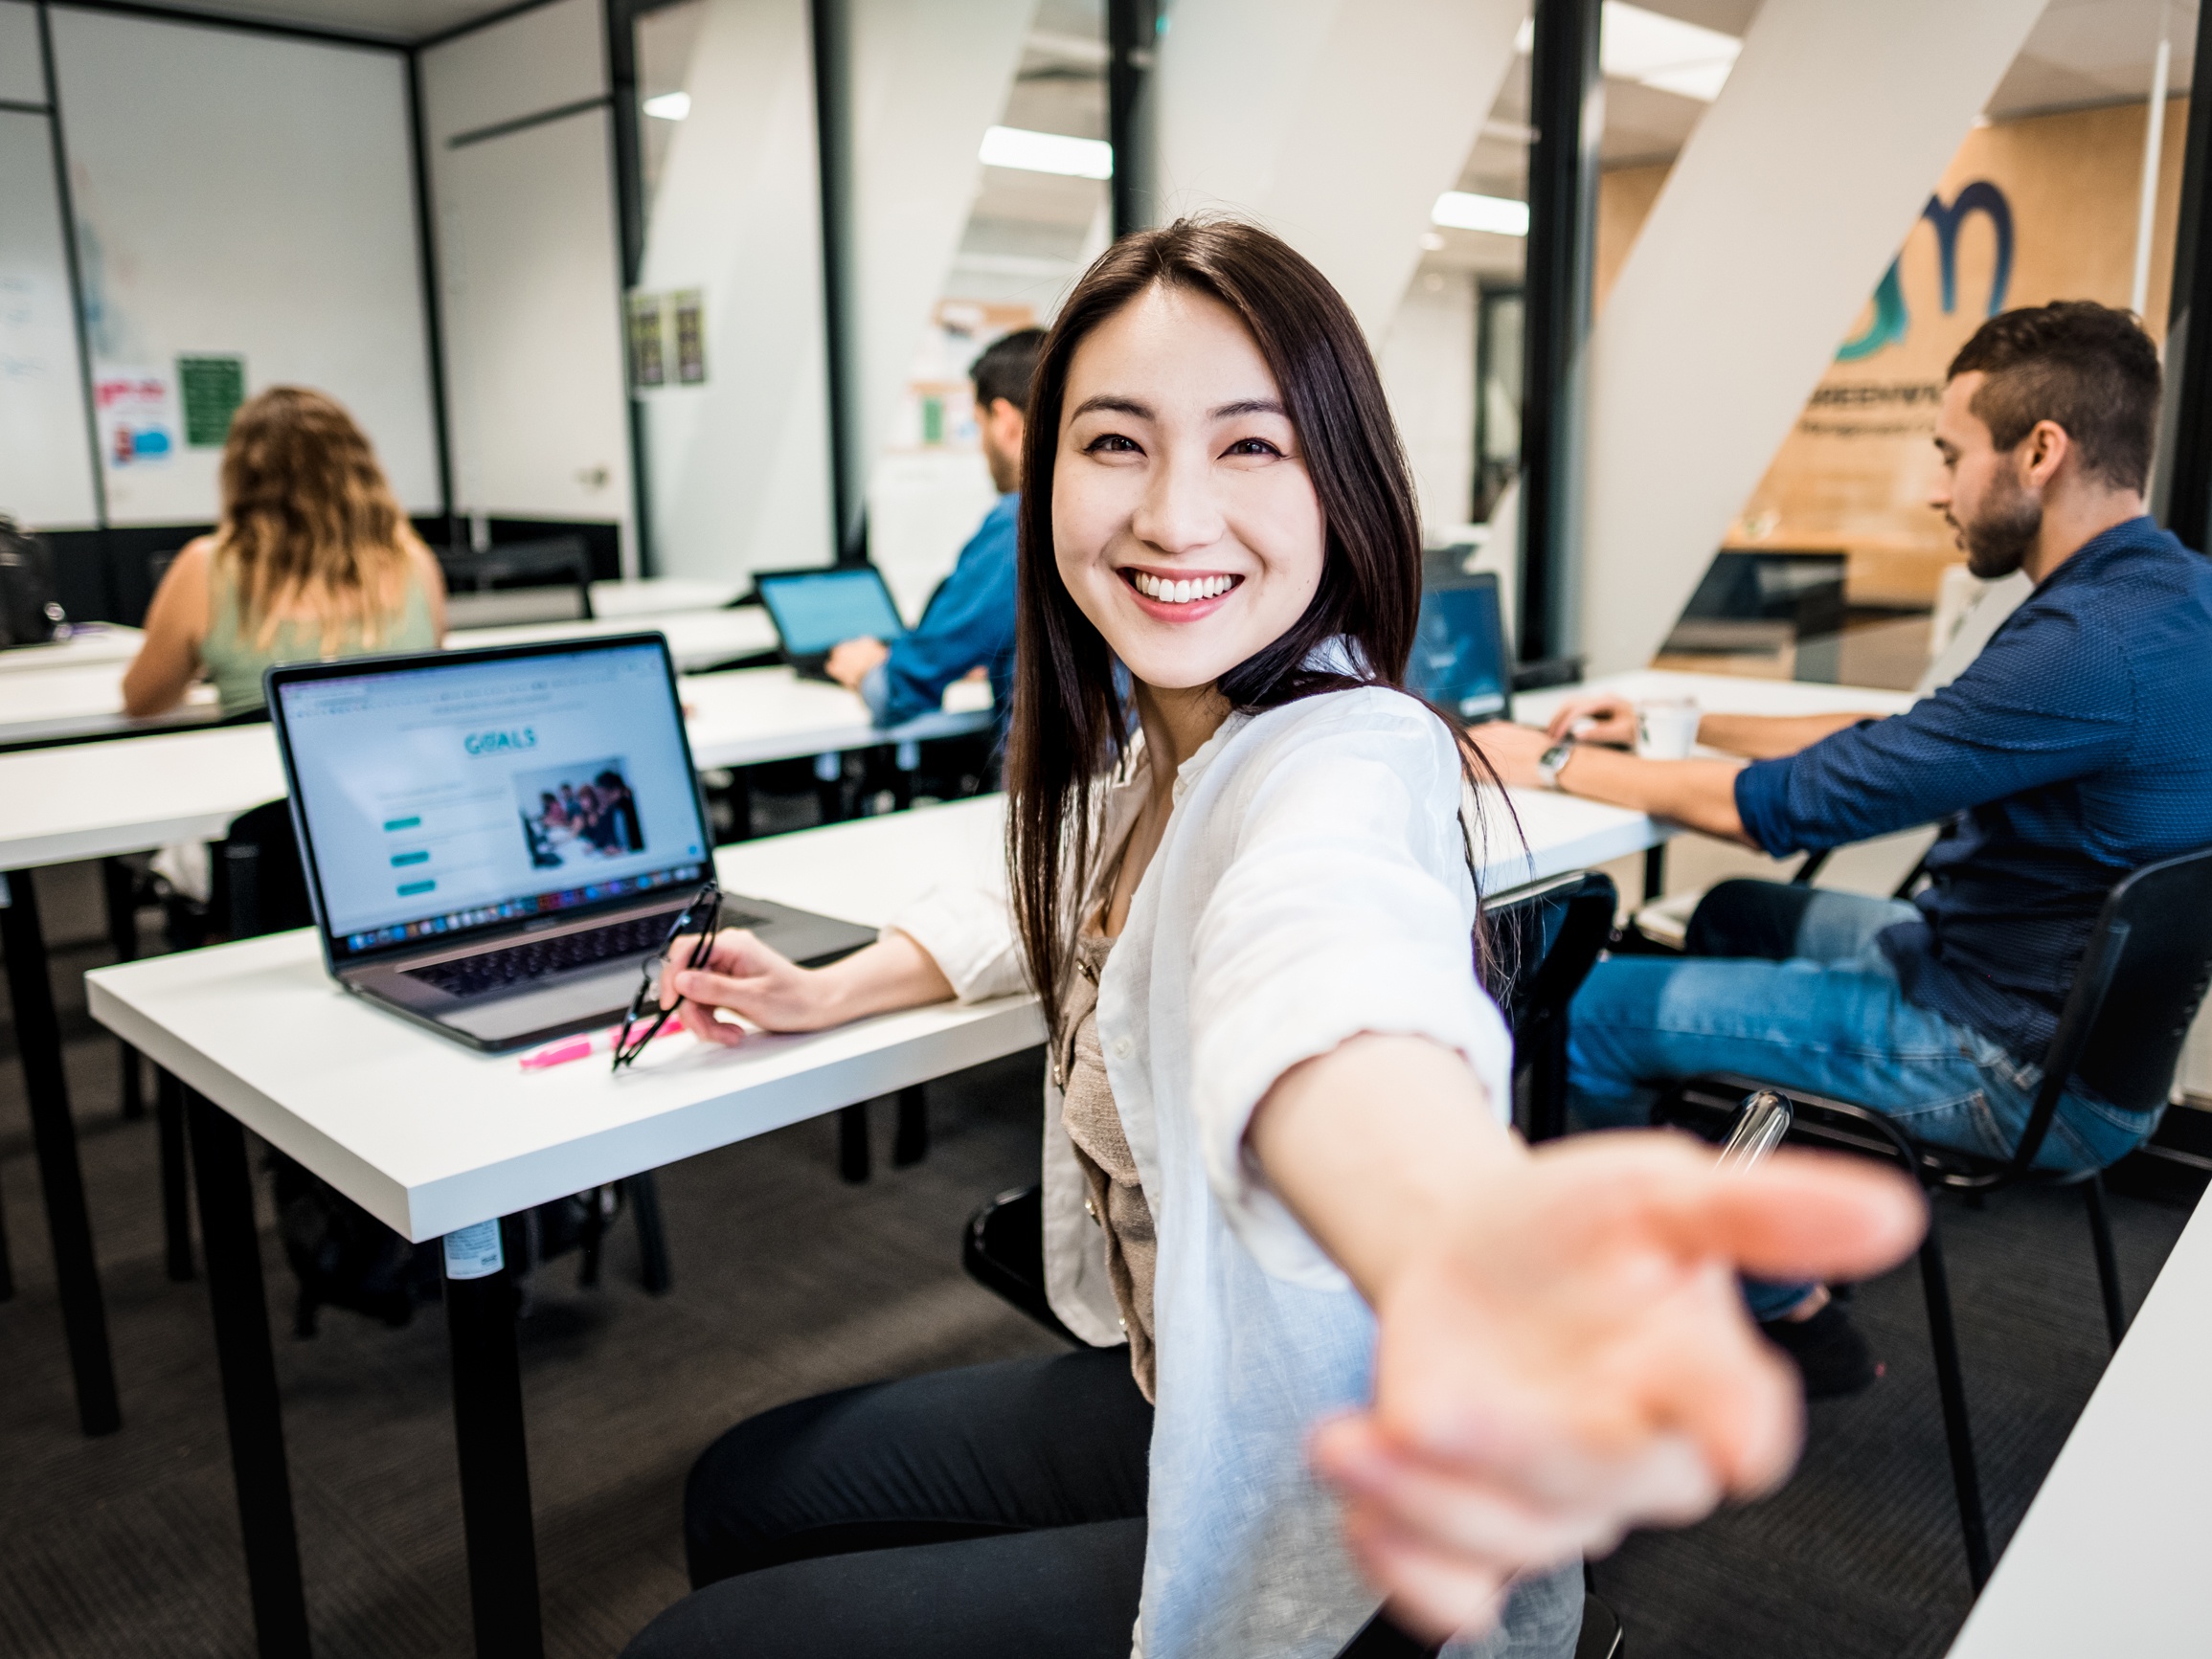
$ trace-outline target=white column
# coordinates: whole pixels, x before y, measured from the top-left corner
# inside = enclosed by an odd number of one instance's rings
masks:
[[[647,480],[656,550],[665,573],[704,576],[828,561],[832,545],[813,72],[806,0],[709,0],[688,71],[689,114],[673,136],[650,210],[641,287],[646,291],[704,289],[708,383],[666,388],[647,399]]]
[[[984,132],[1002,117],[1036,0],[852,0],[855,299],[861,437],[871,464],[885,447],[914,356],[953,265],[981,180],[980,147]]]
[[[1372,342],[1381,342],[1417,264],[1434,198],[1454,186],[1513,60],[1513,36],[1528,9],[1525,0],[1195,0],[1177,7],[1159,53],[1155,83],[1160,220],[1207,208],[1235,213],[1265,223],[1311,258],[1343,292]]]
[[[1664,639],[1729,526],[1788,432],[1941,173],[2045,6],[2039,0],[1765,0],[1723,93],[1693,131],[1621,272],[1591,337],[1581,639],[1592,674],[1641,666]]]

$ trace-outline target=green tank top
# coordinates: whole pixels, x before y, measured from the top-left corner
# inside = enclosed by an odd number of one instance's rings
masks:
[[[430,650],[438,644],[428,595],[418,574],[411,568],[401,611],[395,624],[383,630],[373,645],[364,643],[358,628],[348,627],[334,652],[325,653],[320,624],[295,620],[281,621],[265,647],[259,644],[241,625],[235,586],[229,572],[218,564],[211,571],[212,613],[210,629],[200,647],[201,660],[225,717],[262,706],[262,670],[273,664],[367,654]]]

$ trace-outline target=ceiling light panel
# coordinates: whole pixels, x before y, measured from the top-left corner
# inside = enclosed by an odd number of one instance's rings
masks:
[[[1529,211],[1524,201],[1455,191],[1440,194],[1432,211],[1433,223],[1449,228],[1524,237],[1528,232]]]
[[[996,125],[985,130],[979,156],[985,166],[1098,180],[1110,178],[1113,172],[1113,147],[1107,141]]]

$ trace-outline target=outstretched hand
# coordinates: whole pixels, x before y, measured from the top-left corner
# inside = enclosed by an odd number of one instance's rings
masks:
[[[1435,1633],[1478,1630],[1493,1623],[1515,1578],[1610,1548],[1633,1525],[1689,1523],[1728,1496],[1754,1496],[1783,1480],[1801,1444],[1802,1398],[1790,1365],[1755,1333],[1739,1296],[1737,1269],[1773,1277],[1861,1277],[1894,1264],[1915,1245],[1926,1221],[1920,1196],[1896,1175],[1840,1158],[1784,1152],[1752,1172],[1721,1172],[1698,1144],[1671,1134],[1619,1132],[1557,1144],[1497,1172],[1448,1228],[1407,1257],[1374,1299],[1380,1326],[1372,1406],[1322,1424],[1312,1443],[1316,1467],[1343,1495],[1349,1546],[1403,1619]]]

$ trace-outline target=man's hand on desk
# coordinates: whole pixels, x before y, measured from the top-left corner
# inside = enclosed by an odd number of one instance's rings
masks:
[[[1795,753],[1840,729],[1884,715],[1874,711],[1852,711],[1802,716],[1770,716],[1707,712],[1700,721],[1696,741],[1704,747],[1753,759],[1779,757]],[[1553,715],[1546,731],[1554,742],[1571,735],[1585,741],[1632,749],[1637,739],[1634,700],[1614,692],[1568,699]]]
[[[868,637],[844,641],[832,648],[824,663],[824,670],[832,680],[848,689],[857,692],[862,683],[873,669],[887,660],[890,651],[883,641]]]
[[[1647,813],[1725,839],[1746,841],[1734,796],[1734,781],[1741,765],[1733,760],[1648,760],[1593,743],[1577,743],[1557,773],[1557,786],[1563,793]],[[1467,735],[1508,787],[1542,788],[1537,759],[1557,741],[1545,732],[1501,721],[1470,729]]]
[[[705,967],[663,974],[660,1006],[677,1005],[677,1020],[698,1039],[729,1047],[743,1042],[743,1027],[715,1018],[716,1009],[726,1009],[768,1032],[814,1031],[869,1015],[951,998],[954,989],[931,956],[907,934],[889,930],[873,944],[820,970],[801,967],[761,942],[747,929],[725,929],[718,933]],[[696,934],[673,940],[666,955],[670,962],[687,959]]]

